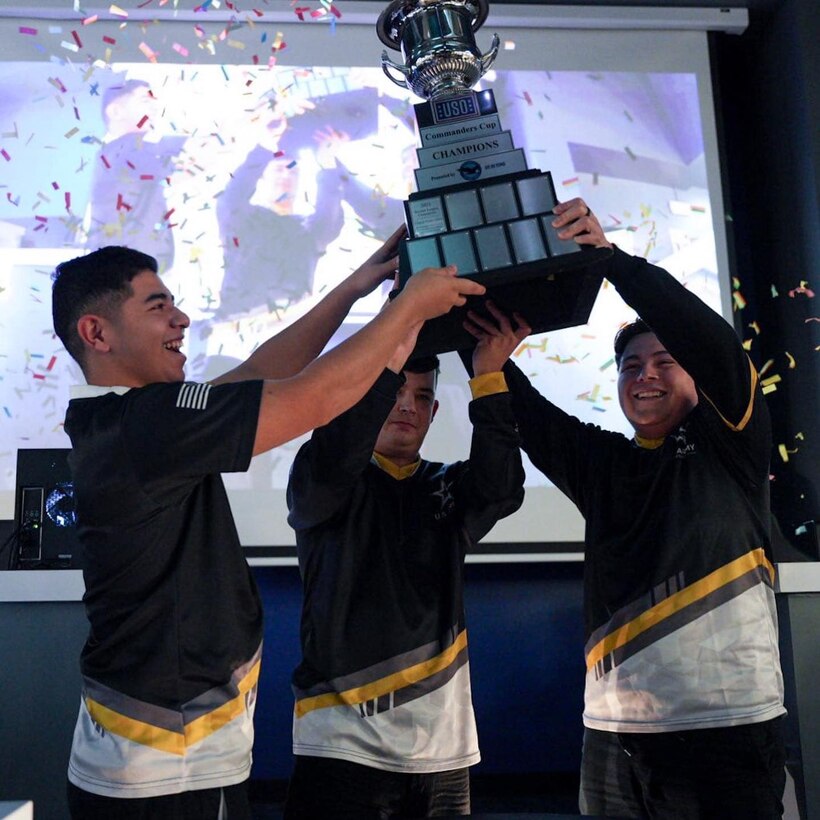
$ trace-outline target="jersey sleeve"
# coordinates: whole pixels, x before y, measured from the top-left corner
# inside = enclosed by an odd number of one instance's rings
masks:
[[[595,434],[606,435],[601,431],[570,415],[545,398],[534,388],[525,374],[509,360],[503,369],[509,386],[513,408],[519,427],[523,449],[536,469],[540,471],[584,513],[587,506],[585,491],[588,487],[587,477],[590,469],[591,446],[590,440]]]
[[[250,464],[256,432],[262,389],[262,381],[247,381],[216,386],[205,383],[186,382],[151,385],[128,393],[122,412],[121,426],[124,445],[128,457],[149,491],[163,494],[184,493],[188,487],[208,474],[245,471]]]
[[[464,525],[472,542],[480,540],[497,521],[515,512],[522,505],[524,494],[524,473],[520,452],[520,440],[509,393],[505,390],[484,395],[470,402],[469,415],[473,427],[469,463],[457,487],[457,502],[462,510]]]
[[[396,401],[396,395],[404,378],[386,369],[367,394],[353,407],[324,426],[316,429],[309,440],[300,448],[293,462],[287,488],[288,524],[297,531],[315,526],[336,514],[345,504],[353,488],[370,461],[379,431]]]

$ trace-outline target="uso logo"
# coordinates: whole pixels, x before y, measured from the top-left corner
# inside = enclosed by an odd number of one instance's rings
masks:
[[[470,181],[476,180],[481,176],[482,170],[481,165],[477,162],[473,160],[463,162],[459,169],[459,173],[465,180]]]

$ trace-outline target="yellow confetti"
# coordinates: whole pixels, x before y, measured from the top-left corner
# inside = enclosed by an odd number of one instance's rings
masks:
[[[796,367],[796,362],[793,356],[787,351],[785,351],[785,355],[786,355],[789,361],[788,365],[789,369],[795,369]]]
[[[109,13],[122,17],[128,17],[128,12],[113,4],[109,7]]]
[[[762,387],[762,393],[767,396],[769,393],[776,392],[777,388],[776,384],[772,383]]]
[[[759,369],[759,376],[762,376],[774,363],[774,359],[770,359]]]
[[[765,387],[770,385],[775,384],[781,381],[781,377],[776,374],[764,380],[760,383]]]

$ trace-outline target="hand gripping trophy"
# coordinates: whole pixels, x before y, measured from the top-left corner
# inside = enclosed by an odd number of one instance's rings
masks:
[[[559,239],[551,223],[557,199],[550,172],[528,168],[523,150],[514,146],[510,132],[502,130],[492,90],[472,90],[497,57],[499,40],[495,34],[489,51],[482,56],[473,36],[488,16],[488,0],[393,0],[378,17],[377,32],[383,44],[403,54],[404,65],[391,61],[386,50],[382,54],[382,69],[393,82],[409,89],[426,101],[414,106],[421,139],[416,174],[417,190],[404,205],[409,237],[400,252],[400,285],[424,267],[457,264],[459,275],[478,280],[488,288],[488,294],[502,310],[520,312],[537,332],[586,323],[603,277],[597,262],[611,253],[608,249],[584,247]],[[483,312],[480,305],[472,304],[424,324],[414,356],[470,348],[475,340],[461,326],[467,307]]]

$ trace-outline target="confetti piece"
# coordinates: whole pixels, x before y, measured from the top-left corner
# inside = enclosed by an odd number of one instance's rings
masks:
[[[188,49],[178,43],[174,43],[172,47],[174,51],[175,51],[184,57],[188,57],[189,53]]]
[[[10,161],[11,159],[10,155],[8,153],[5,149],[0,149],[0,153],[6,161]]]
[[[756,335],[760,335],[760,329],[759,325],[757,321],[752,321],[748,326],[754,330],[756,334]]]
[[[74,40],[79,49],[83,47],[83,46],[81,41],[76,31],[72,31],[71,33]]]
[[[761,384],[765,387],[775,384],[781,381],[781,377],[776,374],[761,381]]]
[[[526,90],[523,92],[523,96],[528,105],[532,106],[533,103],[530,94]]]
[[[139,121],[137,124],[137,129],[141,129],[148,120],[149,119],[148,115],[144,115]]]
[[[139,43],[139,49],[150,62],[157,63],[157,55],[145,42]]]
[[[735,308],[735,310],[740,310],[744,309],[747,305],[746,301],[742,295],[739,291],[735,291],[732,295]]]
[[[796,362],[793,356],[787,351],[785,351],[785,354],[788,359],[789,363],[788,365],[789,369],[795,369],[796,367]]]
[[[128,18],[128,12],[113,4],[109,7],[109,13],[117,16],[124,17]]]
[[[98,21],[98,15],[93,15],[82,20],[82,25],[90,25]]]
[[[628,146],[625,146],[624,149],[627,155],[633,160],[637,160],[637,156],[634,153]]]
[[[608,360],[603,364],[599,367],[599,371],[603,371],[607,369],[612,366],[615,362],[615,358],[611,358]]]
[[[74,136],[79,130],[79,128],[75,127],[71,129],[63,136],[67,139],[68,139]]]
[[[562,185],[565,187],[575,185],[579,183],[579,177],[573,177],[562,181]]]
[[[814,298],[815,294],[807,285],[807,281],[801,281],[800,286],[787,292],[790,298],[795,298],[795,294],[804,294],[810,298]]]

